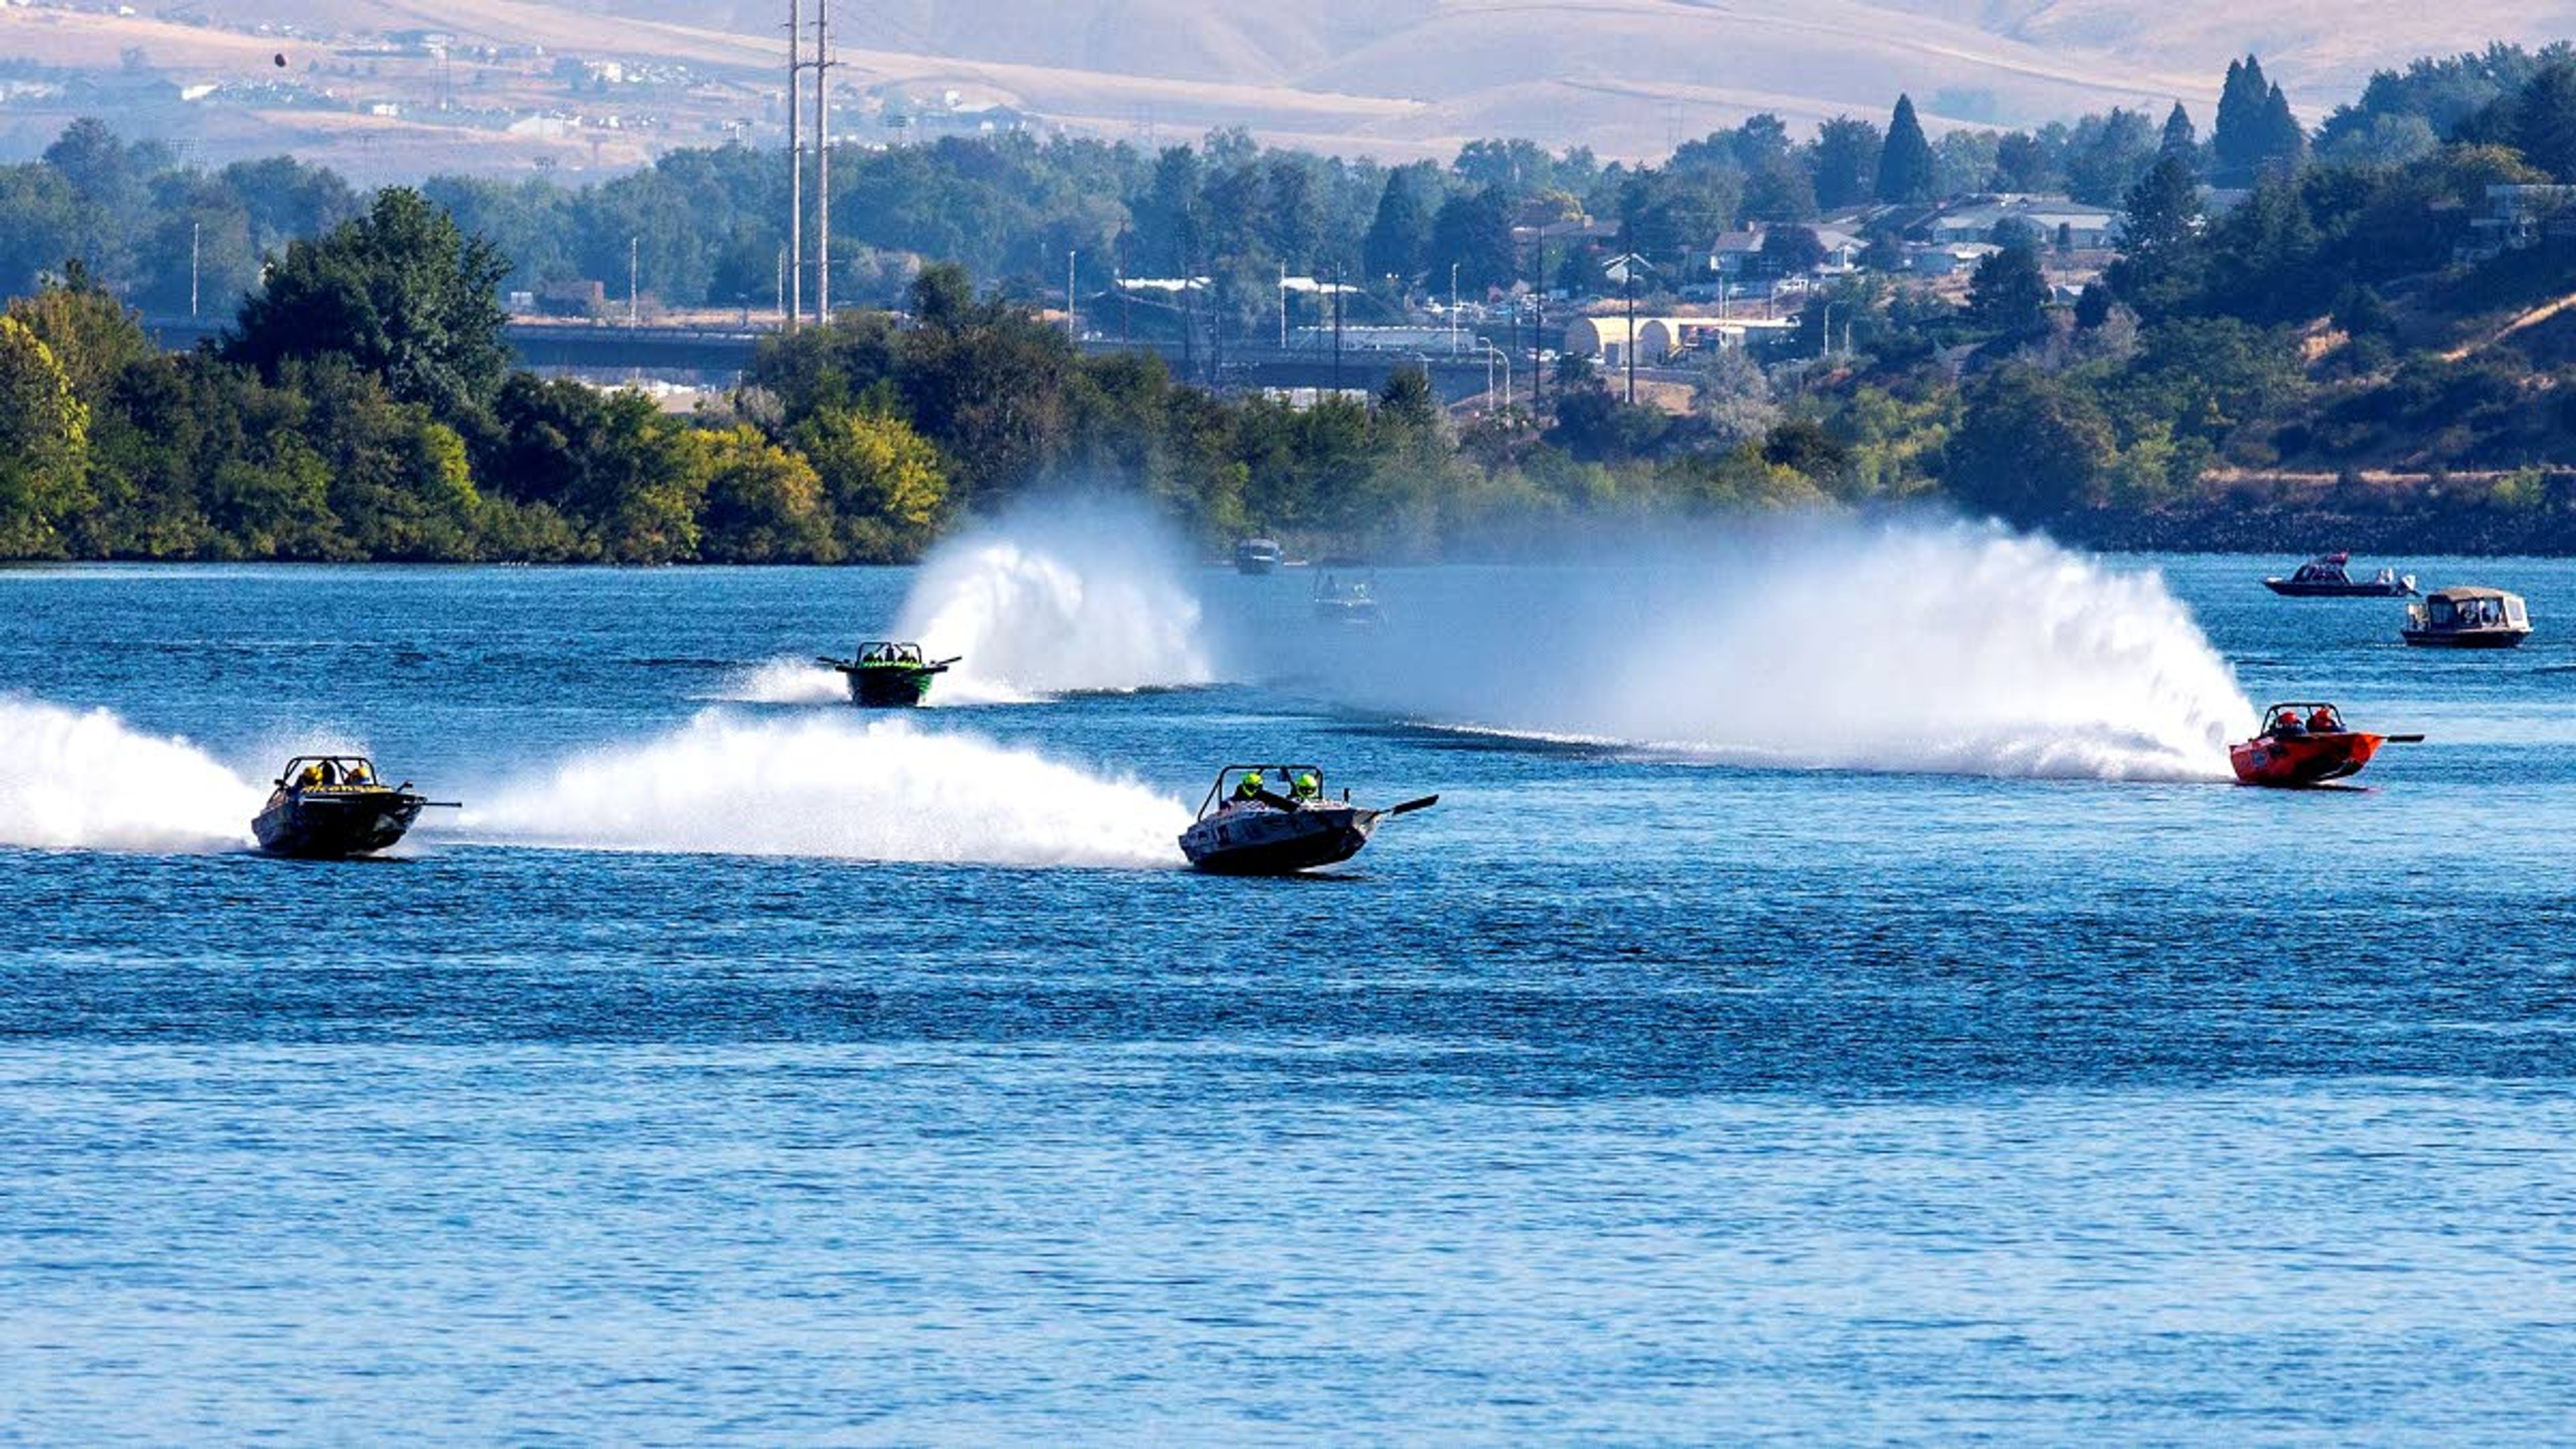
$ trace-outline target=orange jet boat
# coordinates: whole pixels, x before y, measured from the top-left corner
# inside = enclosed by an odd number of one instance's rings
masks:
[[[2314,786],[2354,775],[2366,766],[2384,743],[2421,743],[2422,734],[2382,735],[2348,730],[2334,704],[2320,702],[2282,702],[2264,710],[2265,733],[2231,748],[2231,763],[2240,784],[2286,788]]]

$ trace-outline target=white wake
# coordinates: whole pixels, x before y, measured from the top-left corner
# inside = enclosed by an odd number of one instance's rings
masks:
[[[1387,638],[1339,660],[1331,694],[1426,722],[1625,744],[1753,764],[2031,777],[2194,780],[2228,778],[2227,742],[2252,734],[2255,711],[2192,617],[2153,571],[2121,571],[2044,539],[1960,524],[1814,527],[1656,550],[1616,564],[1496,573],[1462,592],[1411,608],[1391,597]]]
[[[1016,508],[994,524],[937,546],[925,561],[890,636],[919,642],[931,658],[962,658],[932,689],[931,703],[1009,702],[1074,691],[1111,691],[1204,684],[1217,676],[1203,633],[1203,607],[1186,579],[1187,553],[1165,523],[1139,504],[1053,501]]]
[[[250,823],[268,793],[182,738],[144,734],[107,709],[78,710],[30,699],[0,699],[0,846],[169,852],[224,850],[250,844]]]
[[[904,719],[864,720],[854,714],[753,719],[710,710],[664,736],[580,751],[553,773],[504,785],[464,814],[458,833],[487,842],[592,849],[1036,866],[1150,867],[1180,863],[1176,837],[1189,818],[1180,804],[1139,785],[971,734],[926,732]]]

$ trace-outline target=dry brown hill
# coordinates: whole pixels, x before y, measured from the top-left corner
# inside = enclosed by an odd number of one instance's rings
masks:
[[[2382,0],[2181,0],[2151,8],[2126,0],[1302,0],[842,0],[835,15],[848,127],[859,140],[893,136],[877,120],[886,103],[937,125],[972,126],[972,108],[995,104],[1086,131],[1170,140],[1240,124],[1273,141],[1385,155],[1445,154],[1466,138],[1510,133],[1640,157],[1762,108],[1804,124],[1843,111],[1880,117],[1898,90],[1911,91],[1929,124],[2032,123],[2113,104],[2190,103],[2203,119],[2226,59],[2252,49],[2313,116],[2354,92],[2371,68],[2496,37],[2533,42],[2576,32],[2576,0],[2461,0],[2445,8]],[[331,95],[287,105],[229,91],[200,106],[210,152],[269,144],[308,148],[364,173],[409,170],[453,144],[451,164],[509,169],[544,154],[570,166],[628,163],[658,148],[774,129],[783,0],[182,0],[155,18],[47,8],[0,7],[0,52],[54,64],[113,67],[130,47],[178,85],[267,81],[272,44],[294,52],[294,77]],[[406,30],[448,31],[464,46],[522,47],[509,58],[438,61],[367,52],[373,38]],[[658,83],[567,91],[552,70],[566,58],[686,66]],[[24,99],[0,110],[0,143],[24,151],[61,118]],[[515,136],[501,132],[509,118],[553,111],[561,120]],[[199,124],[175,109],[166,126]]]

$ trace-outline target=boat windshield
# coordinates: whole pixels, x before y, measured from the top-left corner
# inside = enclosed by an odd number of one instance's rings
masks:
[[[321,786],[358,786],[378,783],[372,762],[364,757],[297,757],[289,761],[281,780],[281,784],[300,789]]]

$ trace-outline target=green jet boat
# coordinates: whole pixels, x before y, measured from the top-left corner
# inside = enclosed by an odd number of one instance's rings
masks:
[[[851,660],[817,656],[819,661],[844,673],[853,704],[865,708],[891,708],[916,707],[924,702],[934,677],[959,662],[962,656],[936,661],[926,659],[918,643],[889,641],[865,641]]]

